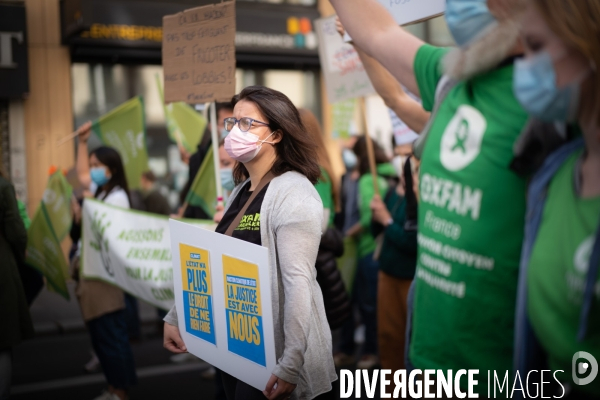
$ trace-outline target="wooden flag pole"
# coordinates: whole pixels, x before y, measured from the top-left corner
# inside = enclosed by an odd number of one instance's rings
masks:
[[[379,184],[378,184],[376,164],[373,145],[371,136],[369,133],[367,118],[366,103],[364,96],[360,98],[360,103],[363,119],[365,129],[364,132],[366,143],[369,165],[370,172],[373,179],[373,183],[375,194],[380,196]]]
[[[223,206],[223,192],[221,182],[220,170],[219,149],[219,140],[220,136],[217,127],[217,122],[216,101],[212,103],[210,111],[212,143],[214,164],[215,174],[215,179],[217,195],[217,203],[219,206]]]
[[[62,138],[57,141],[57,147],[58,147],[72,140],[78,136],[79,135],[79,131],[77,129],[76,131],[69,135]]]

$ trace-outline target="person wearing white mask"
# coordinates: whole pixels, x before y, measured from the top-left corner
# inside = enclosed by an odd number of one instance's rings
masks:
[[[221,374],[228,400],[265,399],[309,399],[331,395],[332,383],[337,377],[333,363],[331,337],[320,288],[316,280],[315,263],[322,232],[323,206],[314,185],[321,175],[315,144],[311,142],[296,108],[283,93],[261,86],[249,86],[233,98],[234,116],[225,120],[225,127],[229,132],[225,139],[224,148],[231,158],[237,161],[233,171],[235,186],[216,232],[269,248],[275,346],[277,363],[264,390],[260,391],[225,373]],[[165,318],[164,345],[169,350],[178,354],[187,351],[177,327],[178,315],[174,307]]]
[[[236,161],[232,158],[229,155],[225,149],[224,140],[221,140],[219,147],[219,156],[220,168],[221,184],[224,190],[223,193],[223,199],[225,203],[226,203],[231,193],[235,186],[233,175],[233,169],[235,165]]]
[[[531,115],[544,121],[566,125],[572,140],[550,155],[532,179],[529,189],[526,227],[521,264],[515,340],[515,368],[522,376],[535,377],[539,369],[551,370],[558,384],[552,378],[555,388],[544,390],[548,397],[583,400],[600,398],[600,379],[596,378],[600,356],[600,296],[599,291],[600,243],[600,75],[597,68],[600,63],[600,3],[596,0],[527,0],[528,7],[521,29],[526,56],[515,63],[514,90],[517,98]]]
[[[378,61],[411,92],[421,98],[425,110],[432,111],[432,116],[417,142],[415,153],[421,158],[418,220],[419,244],[413,297],[408,301],[413,304],[407,367],[448,370],[479,369],[483,377],[491,370],[503,374],[512,368],[515,299],[525,211],[526,179],[517,175],[509,168],[513,155],[513,147],[527,119],[527,115],[513,94],[512,87],[514,57],[523,54],[518,32],[519,14],[523,8],[520,0],[447,0],[445,19],[458,47],[454,49],[438,48],[427,44],[400,27],[377,0],[330,0],[342,23],[358,47]],[[488,383],[481,379],[475,390],[481,397],[487,395]],[[461,387],[467,387],[466,378],[461,380]]]

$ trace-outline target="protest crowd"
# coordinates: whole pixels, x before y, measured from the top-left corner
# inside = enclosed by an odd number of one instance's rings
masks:
[[[445,21],[456,46],[434,47],[411,33],[383,3],[377,0],[329,0],[336,14],[329,19],[330,33],[352,52],[373,89],[405,128],[387,144],[371,133],[367,122],[334,141],[321,116],[292,102],[287,94],[265,85],[250,85],[210,103],[174,101],[167,72],[157,81],[169,136],[188,172],[175,203],[168,196],[149,162],[143,140],[145,103],[139,96],[63,135],[76,152],[76,164],[51,169],[43,199],[30,220],[25,204],[16,195],[9,175],[0,169],[0,308],[4,316],[0,329],[0,400],[23,397],[11,392],[13,371],[19,362],[17,349],[36,336],[30,310],[42,290],[69,300],[71,286],[87,332],[91,358],[84,368],[90,373],[102,373],[104,389],[95,400],[135,399],[135,387],[143,385],[132,347],[144,340],[139,307],[151,304],[164,347],[179,366],[202,359],[209,363],[196,379],[208,379],[217,399],[336,399],[347,390],[341,371],[380,371],[389,370],[392,383],[394,372],[478,370],[477,398],[535,398],[539,395],[574,400],[600,399],[600,273],[600,2],[596,0],[441,0]],[[420,374],[404,398],[424,398],[425,384],[436,398],[461,398]],[[393,385],[377,391],[376,398],[398,397]],[[456,376],[455,386],[467,393],[468,375]],[[237,264],[230,264],[220,246],[240,255]],[[186,242],[172,245],[177,229],[185,229]],[[221,325],[241,338],[237,344],[219,331]],[[265,263],[253,252],[242,249],[264,249]],[[118,124],[128,125],[121,135]]]

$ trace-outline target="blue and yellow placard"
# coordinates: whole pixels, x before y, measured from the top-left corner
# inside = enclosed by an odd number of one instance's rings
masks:
[[[185,326],[188,333],[215,345],[216,345],[216,339],[214,327],[214,321],[209,254],[207,250],[202,249],[180,243],[181,275],[183,292],[183,301],[185,313]]]
[[[258,271],[258,266],[229,256],[222,255],[225,292],[225,303],[228,334],[228,350],[233,353],[266,367],[266,362],[264,342],[260,289]]]

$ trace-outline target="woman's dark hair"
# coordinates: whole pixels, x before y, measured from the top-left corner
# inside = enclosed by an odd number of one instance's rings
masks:
[[[352,150],[356,154],[358,161],[358,166],[359,172],[361,176],[367,173],[370,173],[369,160],[365,135],[361,135],[354,145]],[[373,147],[375,158],[375,164],[381,164],[389,162],[389,159],[385,152],[377,142],[372,138]]]
[[[276,159],[271,170],[276,177],[288,171],[296,171],[307,177],[311,183],[316,184],[321,174],[318,159],[317,145],[312,142],[301,120],[297,109],[286,95],[280,92],[263,86],[251,86],[244,89],[231,99],[234,106],[240,101],[248,101],[254,103],[268,123],[271,131],[280,131],[281,140],[275,145]],[[233,174],[235,183],[238,184],[249,177],[248,171],[242,163],[238,162],[234,168]]]
[[[95,197],[97,198],[100,193],[104,191],[106,197],[115,187],[119,187],[124,190],[129,198],[129,192],[128,185],[121,157],[117,151],[110,147],[102,146],[90,152],[90,156],[95,155],[99,162],[107,167],[111,174],[111,177],[108,183],[96,190]]]

